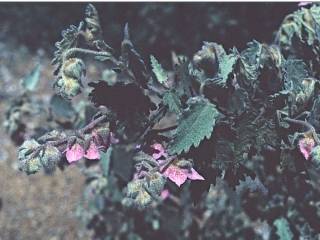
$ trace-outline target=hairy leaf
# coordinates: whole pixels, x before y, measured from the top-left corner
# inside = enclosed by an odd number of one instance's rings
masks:
[[[288,91],[292,91],[296,93],[297,93],[304,89],[303,84],[303,80],[309,76],[306,64],[301,60],[293,59],[291,59],[286,61],[284,66],[285,88]]]
[[[31,91],[35,90],[39,82],[40,78],[40,64],[36,64],[38,65],[26,76],[22,79],[22,84],[25,89]]]
[[[216,84],[218,84],[220,86],[226,86],[229,76],[232,72],[237,61],[238,57],[235,53],[232,53],[228,55],[225,53],[224,53],[219,56],[218,57],[218,61],[219,67],[217,79]]]
[[[62,32],[62,40],[56,43],[55,45],[57,49],[54,54],[54,57],[51,64],[56,65],[56,70],[55,68],[54,74],[57,75],[62,65],[63,58],[63,54],[69,49],[76,46],[78,38],[80,31],[83,26],[83,22],[81,22],[78,27],[72,25],[67,29],[63,31]]]
[[[121,44],[121,55],[120,59],[124,64],[125,66],[131,70],[133,74],[135,79],[142,87],[146,88],[146,87],[148,80],[149,75],[147,70],[146,65],[141,55],[138,53],[130,39],[128,22],[126,24],[124,30],[124,38]]]
[[[284,218],[279,218],[275,220],[274,223],[273,223],[277,230],[277,232],[276,232],[280,240],[289,240],[293,239],[293,235],[290,229],[288,221]]]
[[[180,99],[177,93],[173,90],[169,90],[165,92],[163,96],[163,104],[166,106],[168,106],[170,112],[177,113],[178,115],[181,111],[182,106],[181,105]]]
[[[217,119],[219,115],[219,113],[213,104],[212,104],[204,98],[197,97],[191,98],[188,102],[189,108],[182,112],[179,118],[178,127],[175,134],[173,141],[171,143],[169,150],[171,154],[179,154],[183,152],[188,152],[191,146],[197,147],[204,138],[209,138],[211,135]]]
[[[168,74],[167,73],[163,68],[161,65],[153,55],[151,55],[150,58],[151,63],[152,67],[152,71],[153,71],[159,83],[164,84],[165,84],[168,78]]]

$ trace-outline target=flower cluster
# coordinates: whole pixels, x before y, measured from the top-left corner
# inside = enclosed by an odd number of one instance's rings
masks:
[[[166,165],[168,155],[162,145],[158,143],[151,145],[155,152],[152,155],[153,158],[159,162],[160,168],[160,172],[162,172],[163,176],[164,176],[169,179],[173,182],[178,186],[180,187],[187,179],[194,180],[204,180],[203,176],[200,175],[192,166],[192,162],[187,160],[182,160],[176,159],[169,163],[169,165]]]
[[[100,151],[106,151],[111,144],[119,143],[119,141],[109,129],[107,126],[98,126],[86,133],[88,126],[72,135],[68,135],[54,130],[44,135],[37,140],[33,139],[25,141],[19,148],[19,168],[29,174],[37,173],[42,167],[47,172],[52,172],[58,163],[64,159],[66,159],[69,164],[76,162],[83,158],[91,160],[96,160],[100,159]]]

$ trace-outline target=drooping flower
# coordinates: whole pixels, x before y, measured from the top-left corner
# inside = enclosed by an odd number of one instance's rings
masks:
[[[176,185],[180,187],[187,179],[194,180],[204,180],[203,176],[200,175],[194,168],[188,169],[181,168],[173,164],[172,164],[168,166],[163,173],[164,176],[168,178],[176,184]]]
[[[167,157],[167,153],[165,151],[164,146],[163,148],[162,144],[156,143],[152,145],[151,146],[156,152],[152,154],[152,157],[157,160],[163,156],[163,157]]]
[[[310,156],[311,152],[315,145],[315,142],[313,138],[309,137],[305,137],[305,138],[300,139],[298,144],[300,152],[301,152],[306,160],[308,160]]]
[[[85,155],[85,151],[84,150],[81,146],[80,144],[76,143],[70,148],[68,147],[66,150],[66,157],[68,162],[70,163],[75,162],[79,160]]]
[[[92,141],[91,140],[90,145],[85,154],[84,157],[91,160],[100,159],[100,155],[99,150],[96,144]]]

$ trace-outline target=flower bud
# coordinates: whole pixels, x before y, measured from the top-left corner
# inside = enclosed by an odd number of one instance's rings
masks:
[[[48,146],[44,151],[43,155],[40,154],[41,158],[41,163],[46,172],[52,172],[55,168],[56,165],[61,158],[61,156],[62,156],[60,152],[56,147],[52,146]]]
[[[166,180],[160,173],[156,172],[156,173],[151,174],[148,182],[145,183],[145,186],[148,190],[149,191],[155,195],[160,195],[163,189],[166,182]]]
[[[79,81],[77,79],[64,76],[59,78],[58,78],[57,82],[56,82],[54,87],[58,90],[59,94],[60,94],[64,97],[69,98],[73,97],[77,95],[81,92],[81,85]]]
[[[215,51],[215,47],[214,43],[206,42],[203,43],[205,44],[201,47],[203,48],[197,52],[193,57],[193,61],[195,65],[199,68],[203,69],[207,75],[212,77],[215,73],[217,70],[216,56]]]
[[[71,58],[67,60],[63,64],[60,75],[55,84],[55,86],[58,90],[61,95],[65,97],[69,98],[73,97],[77,95],[81,92],[81,79],[82,77],[85,73],[85,65],[81,59],[75,58]]]
[[[80,82],[82,75],[86,74],[85,73],[85,65],[83,61],[81,59],[77,58],[71,58],[67,60],[66,60],[62,68],[62,75],[69,78],[73,78],[79,81]]]
[[[137,196],[135,200],[135,203],[138,208],[139,209],[143,209],[148,206],[152,202],[152,198],[148,192],[144,190],[142,191],[140,191]]]
[[[27,140],[19,147],[18,154],[19,165],[19,169],[27,173],[28,174],[33,174],[39,171],[41,167],[41,162],[39,156],[40,155],[33,156],[34,151],[41,145],[35,140],[33,139],[29,140]]]
[[[141,179],[136,179],[138,180],[134,180],[128,183],[127,188],[127,197],[131,198],[135,198],[141,190],[143,187],[143,180]]]

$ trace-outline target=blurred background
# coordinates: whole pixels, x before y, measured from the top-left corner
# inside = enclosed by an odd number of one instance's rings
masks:
[[[80,231],[82,227],[75,216],[76,207],[82,193],[83,177],[76,167],[70,167],[63,173],[58,171],[52,176],[46,176],[42,173],[28,177],[18,171],[16,163],[17,159],[16,148],[2,126],[8,106],[8,102],[21,92],[20,80],[34,68],[37,63],[41,61],[41,82],[36,94],[38,98],[47,101],[53,92],[51,87],[53,78],[52,73],[53,69],[50,63],[54,50],[54,43],[61,39],[61,31],[71,24],[77,25],[83,18],[86,3],[0,3],[0,119],[1,123],[0,154],[0,239],[35,239],[90,239],[88,232]],[[236,46],[240,50],[244,48],[247,42],[253,39],[272,44],[274,33],[280,25],[284,16],[298,8],[298,3],[94,3],[100,15],[100,20],[103,27],[105,41],[116,50],[120,48],[125,22],[129,23],[131,38],[137,49],[146,60],[150,54],[155,55],[165,67],[170,68],[171,51],[189,56],[202,47],[202,41],[213,41],[224,45],[226,49]],[[94,73],[95,67],[88,70]]]

